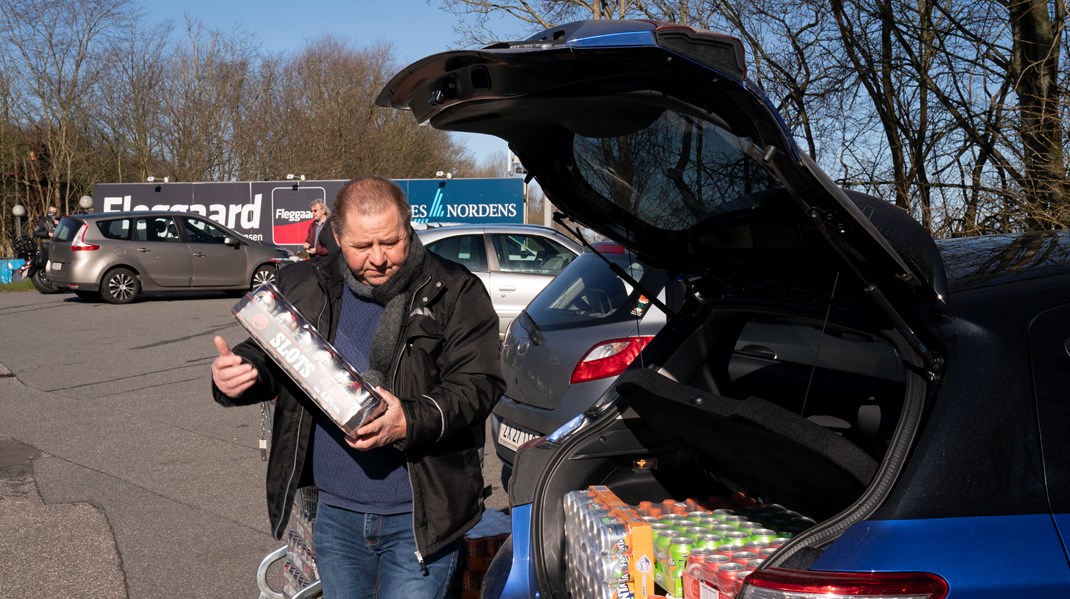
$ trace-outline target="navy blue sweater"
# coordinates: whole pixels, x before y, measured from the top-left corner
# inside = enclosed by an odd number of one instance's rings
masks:
[[[385,515],[401,514],[412,511],[412,492],[402,454],[397,449],[388,446],[365,451],[354,450],[345,443],[343,431],[323,414],[319,412],[315,428],[313,442],[313,471],[315,484],[320,489],[320,500],[330,505],[355,511]],[[360,373],[369,367],[369,355],[374,334],[383,310],[382,306],[362,300],[346,288],[343,294],[334,347]]]

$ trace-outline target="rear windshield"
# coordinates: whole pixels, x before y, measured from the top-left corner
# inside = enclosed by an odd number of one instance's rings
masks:
[[[629,133],[610,137],[587,137],[577,134],[573,142],[573,151],[579,173],[593,189],[607,201],[644,222],[668,231],[686,230],[707,219],[721,214],[754,208],[761,194],[782,189],[782,185],[763,164],[760,150],[751,140],[738,137],[723,127],[683,112],[664,110],[648,124]]]
[[[83,224],[83,221],[70,217],[63,217],[54,232],[52,242],[63,242],[67,243],[71,242],[78,231]]]
[[[606,322],[615,322],[642,317],[650,307],[650,300],[640,291],[617,275],[596,254],[588,252],[579,256],[538,295],[531,302],[526,309],[527,314],[541,327],[575,324],[579,325]],[[666,283],[666,275],[664,271],[647,266],[624,255],[609,253],[608,257],[625,270],[649,292],[655,294],[659,293]]]

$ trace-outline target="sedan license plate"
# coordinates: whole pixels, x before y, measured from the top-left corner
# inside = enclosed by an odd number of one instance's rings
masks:
[[[540,435],[538,435],[519,430],[503,422],[500,425],[498,437],[498,443],[503,446],[515,452],[519,446]]]

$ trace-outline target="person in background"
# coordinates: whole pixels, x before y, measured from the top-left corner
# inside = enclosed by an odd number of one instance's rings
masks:
[[[411,210],[401,188],[385,178],[367,177],[348,182],[337,195],[331,224],[340,252],[325,259],[303,261],[278,271],[279,290],[381,394],[387,409],[347,438],[251,339],[230,349],[221,336],[214,339],[218,354],[211,367],[214,399],[223,405],[249,405],[278,396],[267,476],[269,514],[275,538],[282,538],[297,488],[314,483],[320,492],[313,532],[317,566],[326,599],[378,597],[405,599],[442,598],[456,569],[464,533],[480,521],[485,493],[481,458],[487,417],[505,388],[498,363],[498,319],[482,282],[467,270],[426,250],[410,226]]]
[[[313,219],[309,227],[304,246],[310,258],[327,256],[329,247],[334,240],[328,222],[330,213],[323,199],[316,199],[309,205],[313,214]]]
[[[58,209],[54,206],[47,207],[47,213],[38,220],[33,231],[33,236],[39,240],[39,243],[44,243],[53,237],[55,229],[59,222],[59,218]]]

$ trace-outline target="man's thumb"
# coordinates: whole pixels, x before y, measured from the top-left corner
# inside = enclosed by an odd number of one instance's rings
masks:
[[[223,357],[231,355],[231,351],[226,341],[220,336],[215,336],[213,340],[216,348],[220,356]]]

